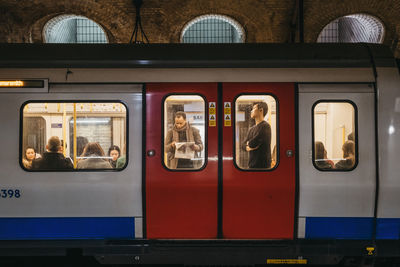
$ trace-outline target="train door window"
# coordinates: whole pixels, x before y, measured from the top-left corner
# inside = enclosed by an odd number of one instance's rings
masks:
[[[106,102],[81,102],[77,103],[65,102],[29,102],[22,107],[23,112],[22,117],[23,122],[22,126],[21,164],[25,169],[35,171],[50,170],[54,171],[63,170],[121,170],[126,166],[127,123],[127,109],[122,103]],[[32,127],[33,121],[38,122],[37,127]]]
[[[165,99],[164,104],[164,165],[171,170],[200,170],[205,164],[205,123],[206,119],[205,108],[205,100],[200,95],[170,95]]]
[[[313,164],[318,170],[327,171],[347,171],[355,168],[357,161],[357,142],[356,137],[357,130],[356,126],[357,110],[355,104],[349,101],[319,101],[313,105]]]
[[[235,99],[235,158],[236,166],[243,170],[266,170],[273,169],[278,163],[277,151],[279,151],[277,141],[277,102],[273,96],[269,95],[241,95]]]

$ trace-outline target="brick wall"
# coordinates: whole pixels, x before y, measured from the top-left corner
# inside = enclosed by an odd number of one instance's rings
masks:
[[[151,43],[160,43],[179,42],[182,29],[189,21],[198,16],[206,14],[219,14],[231,17],[242,25],[246,33],[245,42],[288,42],[292,40],[291,24],[295,10],[296,0],[144,0],[142,8],[142,20],[144,29]],[[135,23],[135,9],[131,0],[32,0],[28,1],[12,0],[0,0],[0,42],[43,42],[42,30],[44,26],[50,19],[63,14],[71,14],[84,16],[94,21],[103,27],[111,43],[125,43],[129,41]],[[384,43],[392,46],[397,55],[400,56],[400,47],[397,43],[398,36],[400,31],[400,1],[396,0],[304,0],[304,14],[305,42],[315,42],[321,30],[330,22],[341,16],[357,13],[364,13],[373,15],[384,23],[386,32],[384,39]]]

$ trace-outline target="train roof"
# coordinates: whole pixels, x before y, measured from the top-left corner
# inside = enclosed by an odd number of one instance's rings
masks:
[[[396,64],[392,53],[388,46],[373,44],[0,44],[0,68],[283,68],[350,67],[395,67]]]

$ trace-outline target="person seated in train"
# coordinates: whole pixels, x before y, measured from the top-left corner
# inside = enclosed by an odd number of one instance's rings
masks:
[[[270,146],[271,142],[271,128],[269,124],[264,120],[264,118],[268,111],[268,107],[267,103],[263,102],[255,102],[251,111],[251,118],[255,120],[255,125],[249,128],[247,135],[242,145],[242,149],[249,152],[248,168],[261,168],[265,169],[271,167],[271,150]]]
[[[95,142],[89,142],[85,147],[81,156],[84,158],[77,163],[77,169],[112,169],[111,165],[105,157],[105,154],[102,148],[99,143]]]
[[[125,166],[126,162],[126,145],[124,145],[123,148],[123,155],[117,159],[116,168],[117,169],[121,169]]]
[[[185,152],[188,146],[194,153],[194,158],[199,158],[199,152],[202,151],[203,147],[200,134],[198,129],[190,125],[186,120],[186,114],[181,111],[177,111],[174,116],[174,124],[173,128],[168,131],[165,141],[165,150],[167,154],[167,158],[168,160],[167,164],[170,169],[189,168],[199,168],[202,164],[200,160],[193,160],[189,158],[179,158],[175,157],[176,149],[181,152]],[[189,143],[187,144],[179,144],[179,147],[177,149],[177,143]]]
[[[23,166],[27,169],[31,169],[32,167],[32,163],[36,158],[36,152],[34,148],[32,147],[27,147],[24,152],[23,158],[22,160]]]
[[[34,160],[32,163],[32,170],[66,170],[73,169],[72,162],[64,157],[63,154],[59,153],[60,148],[61,144],[60,139],[56,136],[52,136],[48,141],[46,148],[47,151],[43,153],[42,158]]]
[[[353,141],[349,140],[345,142],[342,147],[343,153],[343,159],[336,163],[335,166],[336,169],[350,169],[354,166],[355,162],[355,144]]]
[[[114,145],[113,145],[109,148],[108,152],[108,156],[112,158],[110,159],[109,160],[109,161],[111,165],[115,170],[116,167],[118,158],[119,158],[121,153],[120,152],[120,148],[118,146]]]
[[[315,142],[315,164],[318,168],[323,169],[332,169],[334,168],[334,164],[332,161],[327,159],[327,152],[325,148],[323,143],[319,141]]]

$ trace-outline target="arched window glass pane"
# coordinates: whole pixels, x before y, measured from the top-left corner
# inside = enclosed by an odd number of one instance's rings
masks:
[[[220,15],[204,15],[206,16],[201,16],[193,20],[187,24],[182,32],[181,42],[184,43],[240,43],[244,41],[244,31],[240,24],[228,17]]]
[[[317,42],[328,43],[356,43],[360,42],[373,43],[383,43],[384,29],[383,24],[376,18],[368,15],[362,14],[355,14],[342,17],[333,21],[326,26],[322,31],[319,36]]]
[[[102,28],[98,24],[93,21],[81,16],[69,15],[62,15],[52,19],[48,22],[46,24],[44,28],[45,40],[46,43],[107,43],[107,38]]]

